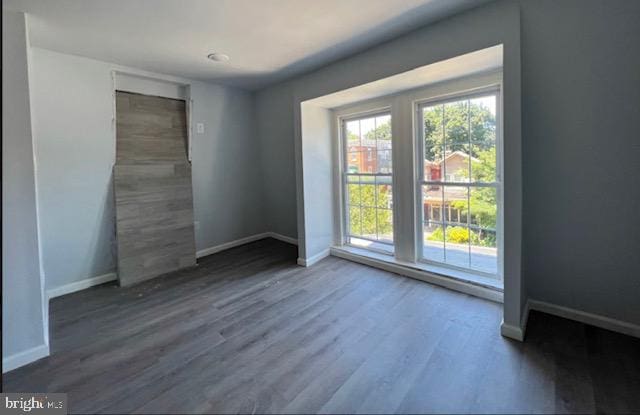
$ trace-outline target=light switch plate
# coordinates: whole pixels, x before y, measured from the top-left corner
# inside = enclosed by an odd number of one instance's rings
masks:
[[[196,129],[198,134],[203,134],[204,132],[204,124],[202,123],[197,123],[196,125]]]

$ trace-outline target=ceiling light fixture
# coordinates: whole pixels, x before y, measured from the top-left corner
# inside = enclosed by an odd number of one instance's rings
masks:
[[[221,53],[211,53],[206,57],[209,59],[216,62],[225,62],[229,60],[229,56],[225,54]]]

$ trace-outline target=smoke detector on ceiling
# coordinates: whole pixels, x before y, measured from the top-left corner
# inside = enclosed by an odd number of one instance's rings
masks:
[[[209,59],[216,62],[225,62],[229,60],[229,56],[225,54],[221,53],[211,53],[206,57]]]

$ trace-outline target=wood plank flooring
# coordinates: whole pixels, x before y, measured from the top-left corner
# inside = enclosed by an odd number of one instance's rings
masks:
[[[124,289],[109,283],[51,301],[51,357],[3,375],[4,391],[68,392],[72,413],[431,413],[435,412],[476,413],[640,413],[640,340],[536,312],[531,313],[526,343],[519,343],[500,337],[501,305],[330,256],[309,269],[295,265],[296,247],[269,238],[204,258],[195,269],[185,270]]]

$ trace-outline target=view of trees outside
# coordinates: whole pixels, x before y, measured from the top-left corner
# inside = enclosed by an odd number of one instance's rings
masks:
[[[425,107],[423,111],[424,125],[425,180],[432,182],[423,186],[424,230],[425,258],[492,273],[497,271],[496,231],[497,213],[497,195],[495,186],[481,187],[475,183],[494,184],[496,180],[496,99],[493,95]],[[457,185],[444,185],[440,182],[454,183]]]
[[[496,95],[487,95],[423,108],[424,132],[424,169],[423,202],[424,258],[495,274],[497,270],[497,243],[496,236],[497,210],[496,163]],[[393,249],[393,225],[391,118],[388,114],[346,121],[346,157],[348,232],[350,243],[379,249],[383,244],[389,252]]]
[[[346,130],[347,138],[347,191],[349,215],[349,235],[389,244],[393,242],[392,186],[391,181],[392,167],[391,156],[392,152],[391,137],[391,115],[381,115],[347,122]]]

